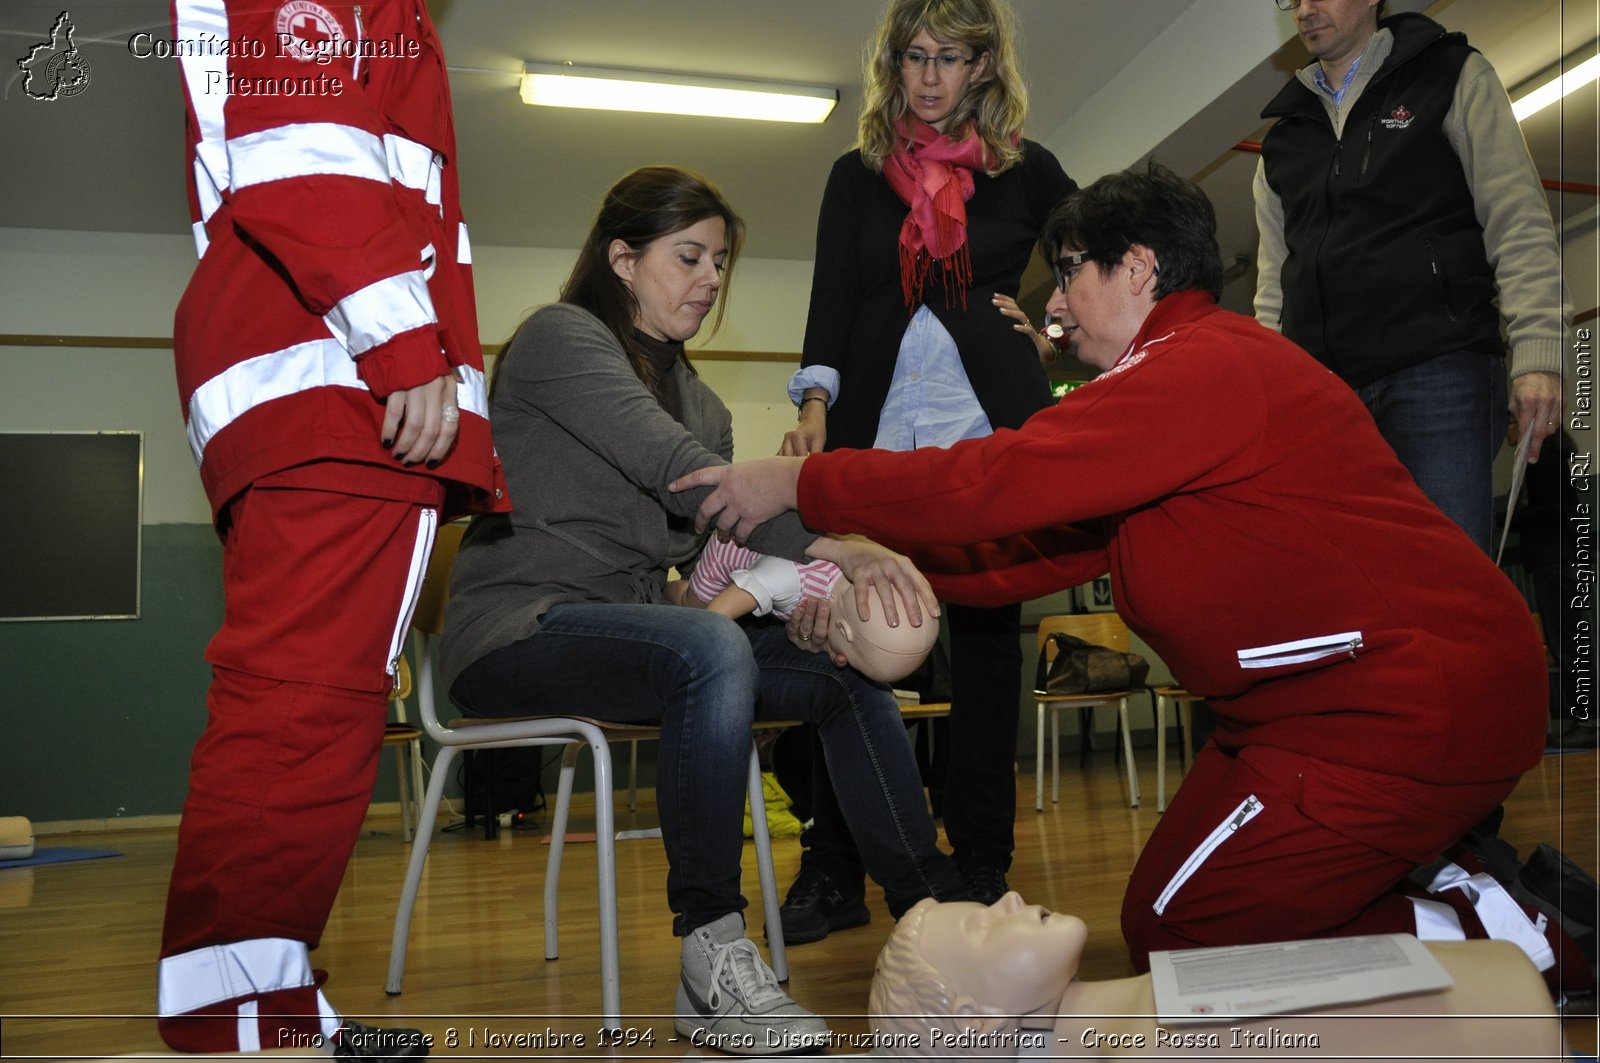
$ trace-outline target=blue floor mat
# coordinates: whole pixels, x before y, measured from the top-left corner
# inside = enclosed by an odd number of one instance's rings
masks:
[[[87,849],[67,847],[35,848],[33,856],[25,859],[0,861],[0,870],[35,866],[48,864],[116,857],[124,855],[119,851]]]

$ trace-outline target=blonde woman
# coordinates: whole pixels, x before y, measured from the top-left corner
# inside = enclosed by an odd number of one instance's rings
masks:
[[[892,0],[868,56],[857,147],[835,162],[823,197],[802,368],[789,383],[800,421],[785,437],[780,454],[799,455],[839,447],[903,450],[946,445],[1018,425],[1052,401],[1036,347],[998,307],[1016,295],[1027,259],[1051,209],[1077,187],[1048,150],[1021,137],[1028,102],[1015,57],[1013,16],[1004,0]],[[946,787],[935,767],[948,837],[974,899],[990,903],[1004,893],[1013,844],[1015,742],[1021,669],[1018,606],[974,610],[952,605],[950,619],[953,697]],[[814,781],[817,815],[801,871],[784,907],[785,934],[797,943],[866,922],[860,860],[821,776]]]

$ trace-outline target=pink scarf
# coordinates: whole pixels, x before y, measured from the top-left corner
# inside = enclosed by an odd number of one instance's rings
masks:
[[[984,169],[985,151],[982,138],[970,134],[970,122],[954,132],[958,135],[967,133],[963,140],[952,134],[942,134],[920,119],[904,118],[896,125],[901,145],[886,158],[883,173],[893,190],[910,209],[898,238],[903,296],[908,307],[919,305],[927,276],[934,262],[942,264],[948,296],[952,284],[960,290],[963,307],[972,276],[965,204],[975,190],[973,171]]]

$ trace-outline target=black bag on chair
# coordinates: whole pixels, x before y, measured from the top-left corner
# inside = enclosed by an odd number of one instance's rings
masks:
[[[1090,643],[1066,633],[1054,632],[1048,636],[1039,658],[1034,691],[1036,695],[1072,695],[1131,689],[1143,686],[1149,669],[1148,662],[1138,654],[1126,653]],[[1048,655],[1051,645],[1056,649],[1054,659]]]

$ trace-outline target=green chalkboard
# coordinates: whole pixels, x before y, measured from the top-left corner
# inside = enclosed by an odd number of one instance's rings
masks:
[[[143,451],[143,432],[133,431],[20,433],[0,432],[0,620],[132,619],[139,617]]]

